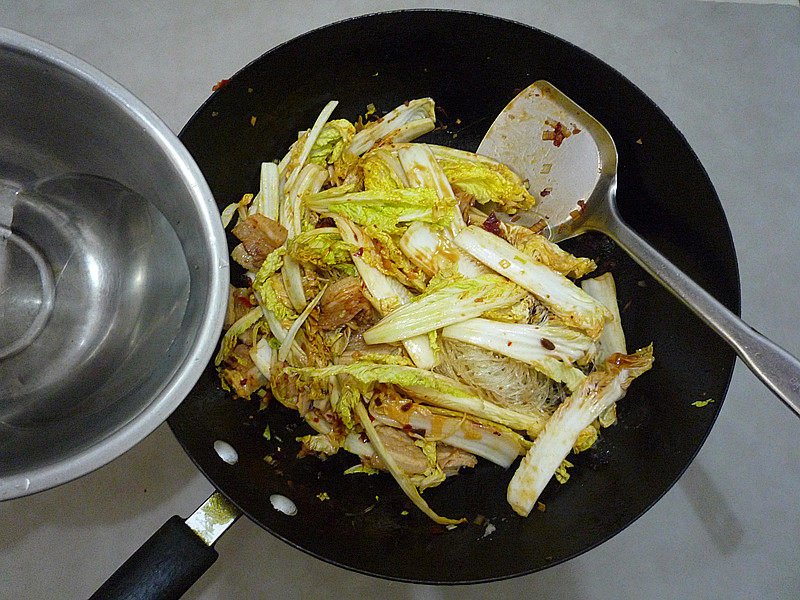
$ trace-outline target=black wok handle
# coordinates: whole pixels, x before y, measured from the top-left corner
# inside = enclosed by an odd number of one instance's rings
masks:
[[[202,574],[217,560],[218,552],[210,546],[178,516],[173,516],[152,536],[91,596],[90,600],[178,600]]]
[[[239,509],[219,492],[214,492],[185,522],[180,516],[173,516],[152,536],[91,596],[90,600],[177,600],[200,578],[217,559],[218,555],[212,544],[242,515]]]

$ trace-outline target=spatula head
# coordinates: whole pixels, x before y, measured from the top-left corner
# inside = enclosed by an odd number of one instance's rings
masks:
[[[510,219],[521,225],[546,229],[549,238],[556,241],[567,238],[577,233],[587,208],[599,194],[605,195],[616,178],[617,153],[612,138],[602,125],[551,84],[545,81],[537,81],[518,94],[500,113],[482,140],[477,152],[495,159],[507,165],[529,183],[529,191],[539,201],[533,211],[511,215],[498,214],[501,218]]]

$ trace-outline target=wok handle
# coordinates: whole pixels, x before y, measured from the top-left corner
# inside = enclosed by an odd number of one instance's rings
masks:
[[[178,516],[173,516],[152,536],[91,596],[90,600],[176,600],[184,594],[216,560],[218,556],[217,551],[209,545]]]
[[[710,327],[732,346],[738,355],[757,377],[794,412],[800,417],[800,361],[788,352],[751,327],[718,301],[628,227],[616,214],[604,223],[603,230],[625,250],[647,271],[693,311]]]

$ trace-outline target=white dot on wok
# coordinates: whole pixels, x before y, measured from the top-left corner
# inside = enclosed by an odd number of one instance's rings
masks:
[[[227,463],[233,465],[238,461],[238,454],[234,448],[228,443],[221,440],[214,441],[214,449],[222,460]]]
[[[270,502],[275,509],[287,515],[292,516],[297,514],[297,508],[293,501],[283,495],[277,494],[270,495]]]

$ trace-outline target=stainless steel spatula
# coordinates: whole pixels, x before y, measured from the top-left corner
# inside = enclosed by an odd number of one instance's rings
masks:
[[[551,240],[560,241],[590,230],[602,232],[609,236],[658,281],[668,289],[732,346],[740,358],[786,405],[800,417],[800,361],[756,331],[725,307],[646,242],[623,222],[616,207],[617,172],[617,153],[613,139],[602,125],[547,81],[537,81],[517,95],[496,118],[476,152],[502,161],[529,182],[529,190],[541,200],[533,212],[514,214],[516,224],[541,228]],[[508,215],[497,213],[499,218],[510,219]]]

